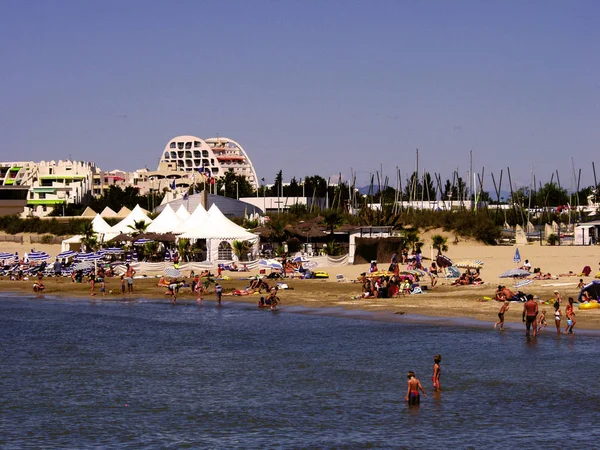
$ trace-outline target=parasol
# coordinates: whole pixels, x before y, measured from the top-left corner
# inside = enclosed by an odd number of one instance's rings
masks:
[[[483,264],[481,261],[475,260],[464,260],[458,262],[454,264],[455,267],[467,269],[478,269],[482,268]]]
[[[520,253],[518,248],[517,246],[514,257],[513,258],[514,263],[519,263],[521,260]]]
[[[449,267],[453,265],[453,261],[448,257],[444,255],[438,255],[436,259],[437,265],[442,268]]]
[[[258,262],[259,266],[264,268],[277,269],[283,269],[283,265],[279,262],[273,259],[263,259]]]
[[[164,273],[165,276],[173,278],[177,278],[182,277],[182,275],[181,271],[173,267],[167,267],[169,268],[165,268],[163,273]]]
[[[44,251],[32,251],[28,256],[28,257],[30,261],[46,261],[50,259],[50,255]]]
[[[506,271],[499,275],[500,278],[522,277],[526,277],[530,275],[531,275],[529,271],[523,269],[515,268]]]

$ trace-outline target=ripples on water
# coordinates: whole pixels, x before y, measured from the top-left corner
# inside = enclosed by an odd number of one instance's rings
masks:
[[[155,447],[159,448],[354,447],[439,448],[452,445],[459,448],[532,447],[595,447],[597,435],[594,423],[600,400],[595,380],[598,371],[598,336],[557,336],[548,331],[535,341],[526,339],[521,329],[502,332],[486,327],[417,324],[353,319],[312,314],[260,311],[248,305],[228,304],[219,309],[212,303],[176,306],[160,302],[98,302],[5,298],[0,301],[0,448],[23,448]],[[418,409],[405,407],[406,371],[414,370],[430,395]],[[431,393],[432,358],[435,353],[442,353],[442,394]]]

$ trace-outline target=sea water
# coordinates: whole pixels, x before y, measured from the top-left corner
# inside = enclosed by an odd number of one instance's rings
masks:
[[[489,325],[415,322],[408,317],[287,308],[275,312],[259,310],[255,306],[225,302],[219,309],[214,302],[173,306],[164,302],[140,300],[125,302],[13,297],[4,294],[0,301],[0,447],[5,448],[355,448],[372,447],[401,448],[598,447],[596,417],[600,409],[598,345],[600,338],[592,334],[556,335],[550,328],[535,339],[527,339],[522,328],[499,331]],[[429,395],[418,409],[404,403],[408,370],[415,371]],[[432,357],[439,352],[443,357],[440,395],[431,392]]]

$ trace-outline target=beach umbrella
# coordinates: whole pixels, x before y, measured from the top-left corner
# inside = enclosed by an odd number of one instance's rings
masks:
[[[529,285],[533,283],[533,280],[527,279],[525,280],[521,280],[515,283],[515,288],[520,288]]]
[[[102,251],[97,251],[99,252],[80,253],[77,255],[76,260],[79,261],[93,261],[98,260],[104,257],[104,252]]]
[[[18,258],[19,257],[15,254],[8,252],[0,252],[0,260],[9,260]]]
[[[94,262],[89,260],[85,260],[87,261],[82,261],[78,262],[73,266],[73,270],[82,270],[89,269],[94,267]]]
[[[515,268],[506,271],[499,275],[500,278],[507,278],[522,277],[526,277],[530,275],[531,275],[529,271],[523,269]]]
[[[473,260],[464,260],[454,264],[454,266],[459,268],[474,269],[479,269],[481,268],[483,264],[479,261]]]
[[[139,246],[147,244],[145,243],[153,242],[153,240],[152,239],[142,238],[137,240],[134,243],[134,245]]]
[[[600,298],[600,280],[593,280],[593,281],[584,286],[581,290],[577,299],[577,301],[581,302],[582,296],[584,292],[588,292],[588,293],[592,298],[596,299]]]
[[[33,251],[28,256],[30,261],[45,261],[49,259],[50,259],[50,255],[47,253],[43,251]]]
[[[518,248],[517,246],[514,257],[513,258],[514,263],[519,263],[521,260],[520,253]]]
[[[116,247],[112,247],[110,248],[104,249],[104,251],[106,254],[110,254],[112,255],[117,254],[121,254],[125,251],[123,249]]]
[[[283,265],[279,262],[273,259],[263,259],[258,262],[259,266],[264,268],[277,269],[283,269]]]
[[[173,267],[167,267],[169,268],[165,268],[163,273],[164,273],[165,276],[173,278],[177,278],[182,277],[182,275],[181,271]]]
[[[308,259],[300,254],[297,254],[292,260],[292,262],[299,263],[297,262],[301,262],[303,263],[308,262]]]
[[[421,277],[425,277],[423,276],[427,275],[427,272],[419,269],[408,269],[400,271],[400,274],[415,275]]]
[[[438,266],[442,268],[449,267],[453,265],[454,265],[453,261],[448,257],[444,255],[438,255],[436,259],[436,262]]]
[[[57,258],[61,258],[59,259],[66,258],[70,258],[75,256],[79,253],[78,252],[70,250],[59,253],[56,257]]]

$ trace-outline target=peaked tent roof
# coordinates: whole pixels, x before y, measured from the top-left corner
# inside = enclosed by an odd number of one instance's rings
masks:
[[[96,214],[95,218],[92,221],[92,227],[94,231],[94,232],[103,234],[106,233],[111,233],[112,231],[112,227],[102,218],[100,214]]]
[[[131,210],[125,206],[120,207],[122,208],[115,214],[119,217],[125,218],[126,217],[131,213]]]
[[[182,203],[178,209],[177,208],[176,215],[183,221],[187,220],[190,216],[190,214],[187,209]]]
[[[176,214],[168,203],[163,210],[146,229],[146,232],[155,233],[169,233],[173,231],[182,221]]]
[[[127,217],[122,220],[111,228],[111,232],[116,233],[129,233],[133,231],[129,226],[134,226],[134,222],[144,221],[147,223],[152,223],[152,219],[151,219],[144,213],[139,205],[135,205],[137,206],[129,213]]]
[[[208,217],[208,213],[200,203],[187,220],[184,221],[172,231],[178,234],[188,232],[195,229],[198,229]]]
[[[102,218],[113,218],[117,216],[117,213],[110,208],[111,207],[106,206],[100,214]]]
[[[242,227],[236,224],[223,215],[223,214],[214,203],[209,210],[207,216],[208,218],[201,224],[202,226],[193,229],[181,235],[180,237],[198,239],[230,239],[256,241],[258,236],[249,232]]]
[[[91,208],[88,205],[84,211],[81,216],[82,217],[95,217],[97,213]]]

